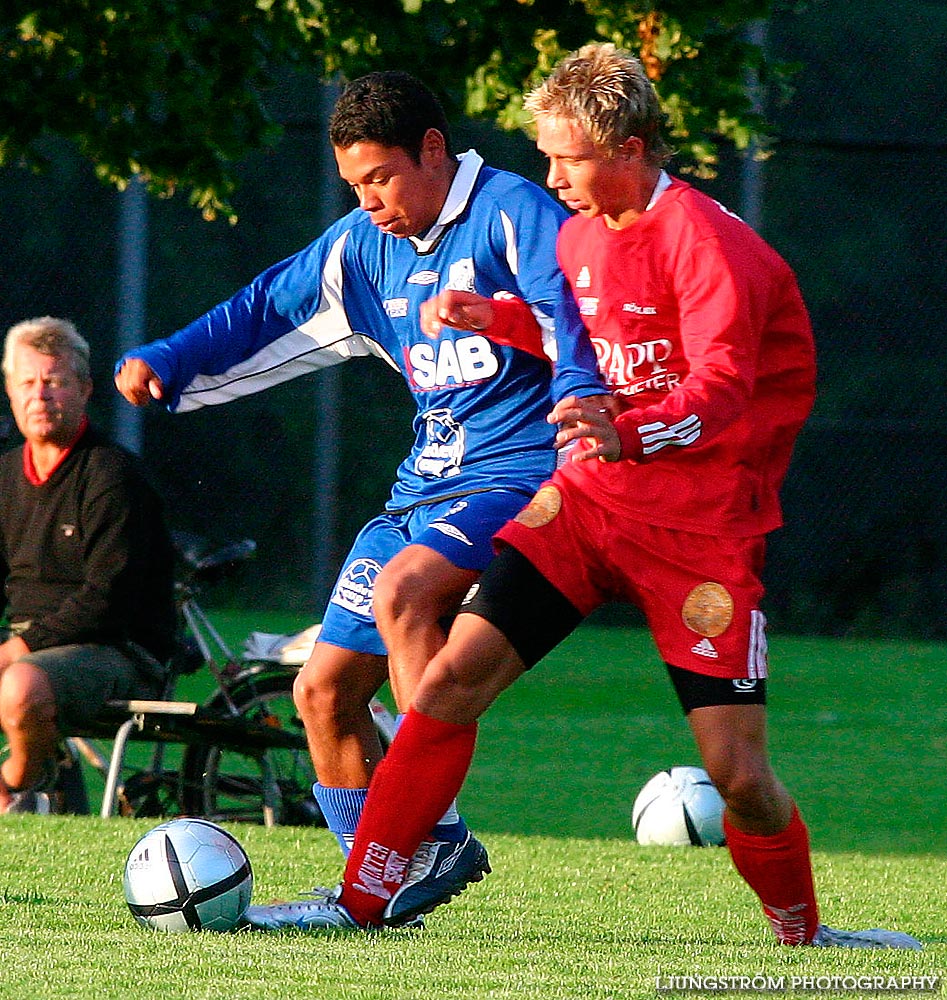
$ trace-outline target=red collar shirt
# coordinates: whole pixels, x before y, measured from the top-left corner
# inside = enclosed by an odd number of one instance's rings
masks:
[[[815,349],[807,312],[791,268],[759,235],[732,213],[686,183],[663,176],[651,205],[629,228],[612,230],[599,218],[572,217],[561,230],[558,247],[559,260],[587,325],[606,383],[626,408],[616,421],[622,444],[621,461],[566,463],[556,474],[582,488],[590,500],[620,515],[659,526],[715,535],[746,536],[763,534],[782,524],[778,493],[790,461],[794,441],[814,402]]]

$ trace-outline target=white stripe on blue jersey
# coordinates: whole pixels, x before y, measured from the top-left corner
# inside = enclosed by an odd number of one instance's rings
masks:
[[[436,225],[420,237],[398,238],[380,231],[361,208],[350,212],[304,249],[263,272],[240,292],[167,339],[129,352],[145,360],[162,380],[172,409],[181,411],[233,399],[354,357],[377,356],[401,371],[416,401],[414,447],[400,467],[389,505],[400,508],[442,496],[493,487],[519,488],[529,495],[553,469],[553,428],[544,421],[555,399],[603,391],[595,358],[555,258],[555,239],[566,212],[539,187],[514,174],[489,168],[473,150],[464,155]],[[557,360],[554,378],[545,362],[513,347],[494,344],[478,332],[447,329],[435,341],[423,335],[419,322],[420,303],[446,288],[461,288],[488,296],[507,291],[528,302],[542,327],[547,353]]]

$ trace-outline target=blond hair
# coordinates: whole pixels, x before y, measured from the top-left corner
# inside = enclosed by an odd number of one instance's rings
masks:
[[[626,140],[634,135],[644,142],[646,158],[651,165],[660,166],[670,158],[673,152],[661,134],[665,119],[657,94],[640,61],[634,56],[610,43],[590,43],[565,57],[542,84],[526,95],[523,106],[536,118],[545,115],[572,120],[584,130],[594,144],[608,155],[615,155]]]
[[[42,354],[67,360],[81,381],[90,381],[90,347],[70,320],[44,316],[22,321],[9,328],[5,341],[2,368],[5,377],[10,377],[13,371],[13,351],[16,346],[22,344],[30,347]]]

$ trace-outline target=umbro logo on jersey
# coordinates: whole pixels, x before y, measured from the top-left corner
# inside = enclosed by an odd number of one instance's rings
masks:
[[[709,638],[702,638],[696,645],[691,648],[691,652],[706,658],[716,659],[719,655]]]
[[[451,537],[464,544],[472,547],[473,544],[467,535],[454,525],[442,520],[437,520],[430,523],[430,528],[437,530],[449,537]]]
[[[410,275],[407,280],[408,284],[425,285],[435,284],[439,278],[439,273],[431,270],[423,270]]]
[[[575,283],[575,288],[590,288],[591,280],[590,272],[588,266],[583,266],[578,273]]]

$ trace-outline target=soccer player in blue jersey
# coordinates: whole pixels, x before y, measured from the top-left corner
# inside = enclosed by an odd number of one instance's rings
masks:
[[[363,527],[342,566],[313,654],[298,676],[294,694],[306,731],[318,779],[313,793],[345,853],[351,845],[371,776],[382,753],[367,705],[388,676],[400,710],[406,710],[425,666],[445,642],[443,625],[492,556],[491,535],[522,508],[554,467],[553,428],[544,420],[551,404],[569,395],[606,397],[590,344],[556,261],[554,241],[566,214],[541,188],[512,173],[490,168],[474,150],[455,156],[444,111],[428,89],[405,72],[381,72],[361,77],[343,90],[328,128],[340,173],[360,204],[303,250],[263,272],[244,289],[170,337],[125,354],[116,367],[116,388],[138,406],[158,398],[175,412],[226,401],[355,356],[380,356],[402,373],[417,404],[414,447],[399,468],[386,510]],[[489,870],[487,854],[452,806],[412,861],[401,889],[387,905],[393,923],[401,909],[421,913]],[[449,329],[433,341],[420,329],[421,304],[448,289],[480,293],[494,300],[489,339],[481,329]],[[305,903],[267,913],[260,907],[263,927],[305,922]],[[501,329],[516,331],[504,344]]]

